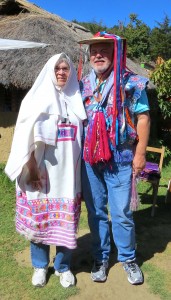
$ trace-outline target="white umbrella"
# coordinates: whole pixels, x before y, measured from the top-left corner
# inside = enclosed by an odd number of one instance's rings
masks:
[[[41,47],[43,48],[49,45],[50,44],[40,43],[29,41],[14,40],[8,39],[1,39],[0,37],[0,50],[18,49],[25,48],[34,48]]]

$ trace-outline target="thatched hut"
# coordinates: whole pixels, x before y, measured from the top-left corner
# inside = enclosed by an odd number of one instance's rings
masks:
[[[48,59],[54,54],[64,51],[72,58],[74,62],[77,62],[79,48],[77,42],[82,38],[86,38],[91,35],[86,29],[76,24],[70,23],[55,15],[49,13],[39,8],[38,7],[23,0],[2,0],[0,6],[0,32],[1,38],[13,39],[47,43],[49,46],[40,49],[24,49],[16,50],[0,53],[1,65],[1,72],[3,71],[0,81],[4,86],[26,89],[30,87],[40,70]]]
[[[78,64],[79,51],[78,40],[87,38],[91,35],[89,31],[83,27],[66,21],[56,15],[51,14],[28,2],[23,0],[1,0],[0,5],[0,38],[27,41],[31,41],[48,44],[48,46],[41,48],[35,48],[11,50],[6,50],[0,51],[0,70],[1,74],[0,79],[0,161],[6,161],[8,156],[15,123],[20,104],[23,97],[31,86],[43,66],[50,57],[57,53],[64,52],[70,56],[76,65]]]
[[[77,42],[82,39],[86,39],[92,36],[88,30],[77,24],[67,21],[56,15],[50,13],[24,0],[1,0],[0,5],[0,34],[1,38],[8,39],[37,42],[46,44],[46,47],[11,50],[0,50],[0,70],[1,74],[0,79],[0,162],[6,161],[9,154],[13,132],[19,108],[21,101],[26,93],[32,85],[35,79],[45,63],[51,56],[57,53],[64,52],[70,56],[77,67],[79,55],[79,47]],[[128,61],[128,67],[135,72],[145,76],[147,76],[147,72],[136,64],[129,60]]]

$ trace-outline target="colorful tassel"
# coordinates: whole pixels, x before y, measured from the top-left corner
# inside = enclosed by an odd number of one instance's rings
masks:
[[[139,198],[137,190],[137,178],[133,173],[132,178],[132,188],[131,195],[130,210],[132,211],[136,211],[138,209],[139,203]]]
[[[111,156],[111,152],[109,147],[108,136],[106,128],[105,118],[103,112],[98,110],[95,114],[94,119],[92,119],[92,123],[90,124],[89,125],[88,130],[85,141],[84,152],[83,154],[84,160],[92,165],[97,163],[100,162],[106,162],[110,160]]]

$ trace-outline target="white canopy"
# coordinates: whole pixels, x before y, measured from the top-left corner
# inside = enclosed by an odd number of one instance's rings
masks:
[[[18,49],[25,48],[33,48],[42,47],[42,48],[47,46],[50,44],[40,43],[29,41],[14,40],[8,39],[1,39],[0,37],[0,50]]]

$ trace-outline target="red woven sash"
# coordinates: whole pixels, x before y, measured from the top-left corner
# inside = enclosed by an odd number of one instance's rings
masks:
[[[108,161],[111,157],[111,152],[109,146],[108,136],[106,128],[105,118],[103,113],[102,111],[98,111],[94,113],[94,118],[90,124],[89,125],[88,130],[85,141],[84,151],[83,156],[85,161],[90,163],[91,165],[100,162],[104,162]]]

